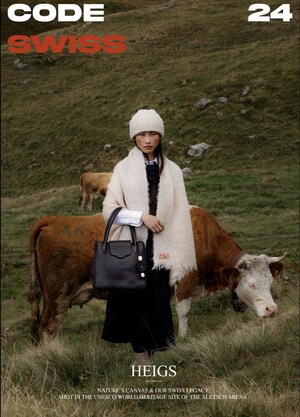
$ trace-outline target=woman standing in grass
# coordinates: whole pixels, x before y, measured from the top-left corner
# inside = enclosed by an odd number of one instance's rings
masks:
[[[111,240],[130,240],[130,228],[123,225],[131,225],[136,227],[137,240],[143,240],[146,245],[148,275],[146,292],[142,293],[109,293],[107,302],[106,315],[102,338],[107,341],[117,343],[131,343],[135,358],[135,364],[140,365],[150,364],[151,355],[156,351],[165,350],[175,342],[171,308],[170,304],[171,288],[189,272],[196,269],[196,262],[192,229],[186,193],[181,169],[163,154],[161,141],[164,135],[164,123],[156,111],[141,109],[131,118],[129,125],[130,137],[136,146],[129,152],[128,156],[117,164],[114,170],[103,205],[103,216],[107,221],[114,208],[123,207],[117,216],[112,229]]]

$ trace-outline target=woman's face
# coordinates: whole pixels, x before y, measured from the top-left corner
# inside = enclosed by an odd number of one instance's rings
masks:
[[[149,160],[153,160],[155,159],[154,152],[159,143],[160,137],[160,136],[157,132],[151,131],[145,131],[147,132],[142,132],[138,134],[134,138],[138,147],[143,153],[147,155],[148,159]]]

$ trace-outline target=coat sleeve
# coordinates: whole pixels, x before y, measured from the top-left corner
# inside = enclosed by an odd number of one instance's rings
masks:
[[[138,211],[128,210],[125,205],[122,188],[119,180],[120,178],[119,173],[117,167],[113,173],[112,177],[107,190],[106,196],[103,202],[103,216],[106,222],[107,221],[111,213],[115,208],[120,207],[125,207],[121,212],[119,212],[114,222],[119,225],[125,225],[140,226],[142,223],[141,218],[142,212]]]

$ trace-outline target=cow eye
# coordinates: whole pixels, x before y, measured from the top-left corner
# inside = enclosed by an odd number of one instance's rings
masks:
[[[249,268],[249,264],[245,261],[244,261],[242,262],[238,265],[239,270],[240,269],[244,269],[248,270]]]

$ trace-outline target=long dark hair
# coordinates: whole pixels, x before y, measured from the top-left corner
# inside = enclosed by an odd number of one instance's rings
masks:
[[[163,170],[164,166],[164,155],[162,146],[161,137],[158,144],[158,145],[154,151],[155,158],[156,157],[157,157],[159,165],[159,174],[161,174]]]
[[[149,191],[149,200],[150,214],[156,215],[157,205],[157,199],[159,187],[160,177],[164,167],[164,156],[162,147],[161,138],[160,139],[158,145],[156,148],[154,152],[154,156],[157,157],[159,169],[158,168],[157,173],[153,182],[152,186]]]
[[[159,168],[155,177],[152,185],[149,189],[149,205],[150,209],[149,213],[154,215],[156,214],[157,204],[157,198],[159,186],[160,176],[163,170],[165,161],[164,159],[163,148],[162,150],[161,136],[158,145],[154,151],[154,155],[157,159]],[[148,156],[145,153],[144,156]],[[137,147],[136,140],[135,142],[135,143]]]

